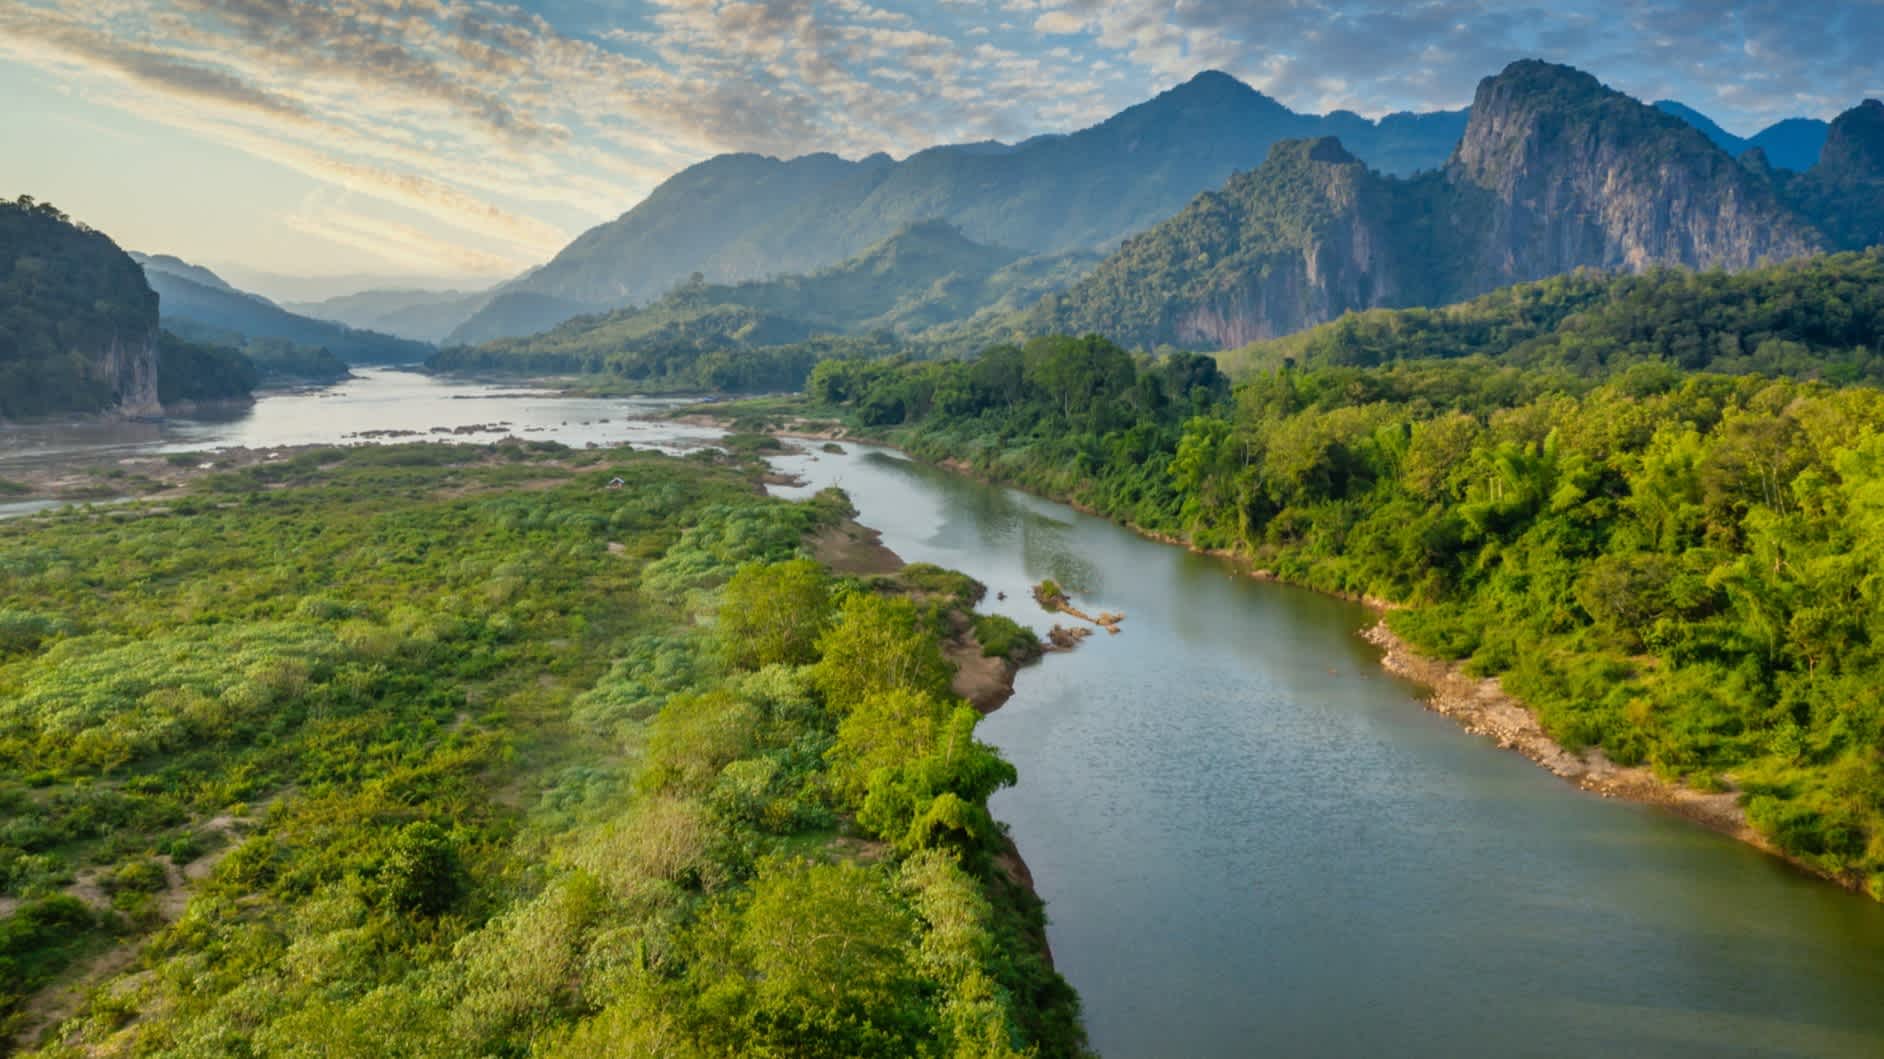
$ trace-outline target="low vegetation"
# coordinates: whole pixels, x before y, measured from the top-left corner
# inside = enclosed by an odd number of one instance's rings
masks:
[[[802,555],[807,534],[849,513],[841,493],[793,504],[761,496],[745,463],[515,444],[482,449],[436,445],[320,450],[206,479],[182,499],[0,522],[0,806],[0,1021],[45,1053],[976,1056],[1082,1053],[1076,1000],[1042,956],[1040,904],[996,865],[1006,842],[984,802],[1014,771],[973,734],[978,714],[952,696],[939,644],[948,610],[918,585],[870,587],[832,575]],[[41,1027],[60,983],[77,980],[85,1000],[57,1030]],[[134,951],[124,970],[94,981],[96,953]]]

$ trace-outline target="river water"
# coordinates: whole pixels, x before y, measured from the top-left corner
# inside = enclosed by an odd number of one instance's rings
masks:
[[[1356,635],[1373,617],[1353,604],[1239,576],[1228,563],[1156,543],[1069,508],[859,446],[841,456],[816,451],[776,462],[818,486],[839,484],[898,555],[966,571],[991,586],[988,606],[1042,630],[1053,622],[1030,601],[1029,586],[1047,576],[1066,586],[1083,609],[1125,611],[1121,634],[1096,637],[1021,674],[1015,695],[981,730],[1019,768],[1020,784],[995,799],[1047,903],[1055,962],[1081,994],[1092,1044],[1107,1057],[1587,1055],[1884,1057],[1884,907],[1805,877],[1771,858],[1650,808],[1600,799],[1420,708],[1418,690],[1381,670],[1377,651]]]
[[[1086,608],[1125,611],[1124,629],[1022,672],[1015,695],[981,730],[1018,768],[1022,781],[994,799],[1047,901],[1055,962],[1081,994],[1093,1045],[1108,1058],[1241,1056],[1884,1056],[1884,907],[1805,878],[1778,862],[1655,810],[1596,798],[1420,708],[1417,689],[1386,675],[1358,633],[1372,618],[1358,606],[1240,576],[1226,563],[1155,543],[1064,507],[846,442],[843,455],[809,449],[775,461],[810,482],[787,496],[840,484],[893,551],[967,572],[991,586],[987,606],[1042,630],[1052,622],[1027,597],[1030,584],[1052,576]],[[136,460],[167,451],[365,441],[360,432],[486,426],[455,441],[519,437],[680,449],[712,439],[714,431],[630,419],[660,402],[570,399],[373,371],[328,391],[267,396],[240,417],[118,426],[0,431],[0,469],[54,459]]]
[[[509,436],[567,444],[575,447],[627,445],[677,451],[707,443],[721,433],[715,429],[646,420],[648,414],[683,402],[666,398],[562,398],[523,386],[451,381],[398,370],[364,368],[351,380],[320,389],[266,392],[251,406],[219,413],[146,422],[91,421],[0,426],[0,479],[17,470],[80,459],[101,464],[156,458],[162,454],[239,447],[258,449],[297,445],[410,442],[424,440],[491,442]],[[51,506],[43,501],[0,502],[0,517],[23,515]]]

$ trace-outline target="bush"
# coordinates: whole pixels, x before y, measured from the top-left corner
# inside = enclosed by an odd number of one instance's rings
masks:
[[[1006,657],[1018,662],[1032,661],[1040,657],[1042,649],[1038,636],[1029,628],[999,614],[982,614],[974,616],[973,629],[985,657]]]

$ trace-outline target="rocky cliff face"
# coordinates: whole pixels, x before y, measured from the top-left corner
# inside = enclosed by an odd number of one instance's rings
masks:
[[[114,412],[128,416],[157,415],[163,411],[158,392],[158,328],[154,320],[147,331],[125,335],[113,334],[108,344],[94,359],[95,373],[118,397]]]
[[[1175,313],[1174,324],[1178,344],[1227,348],[1292,332],[1331,319],[1348,310],[1396,304],[1404,297],[1405,264],[1396,259],[1387,186],[1333,139],[1308,142],[1298,158],[1286,158],[1297,146],[1281,146],[1271,168],[1287,168],[1291,177],[1306,184],[1306,193],[1325,203],[1326,210],[1294,234],[1289,247],[1262,255],[1262,261],[1235,262],[1201,285],[1201,290]],[[1249,187],[1245,195],[1263,195],[1268,189]]]
[[[1265,163],[1124,246],[1079,286],[1037,310],[1021,330],[1097,331],[1142,348],[1169,342],[1192,348],[1226,348],[1320,324],[1350,310],[1450,303],[1500,287],[1586,267],[1629,272],[1660,266],[1740,269],[1817,252],[1828,244],[1824,235],[1782,200],[1773,174],[1739,164],[1687,123],[1602,86],[1594,78],[1569,68],[1526,60],[1481,83],[1463,137],[1443,172],[1401,180],[1374,173],[1329,139],[1278,144]]]
[[[1607,88],[1580,70],[1525,60],[1480,83],[1466,132],[1446,169],[1453,184],[1487,190],[1491,209],[1482,239],[1474,285],[1482,289],[1553,275],[1581,266],[1638,271],[1657,265],[1738,269],[1822,250],[1823,239],[1781,205],[1774,192],[1688,124]]]
[[[1412,271],[1401,257],[1395,222],[1397,183],[1370,170],[1332,138],[1277,143],[1261,167],[1236,176],[1220,191],[1201,196],[1178,215],[1125,245],[1065,296],[1041,303],[1021,330],[1095,331],[1141,347],[1170,342],[1193,347],[1223,347],[1287,333],[1327,320],[1349,309],[1396,304],[1411,296]]]
[[[1334,135],[1377,168],[1397,172],[1428,170],[1442,164],[1464,125],[1464,113],[1396,114],[1375,122],[1351,113],[1297,114],[1225,73],[1209,71],[1085,130],[1037,137],[1012,145],[985,143],[933,147],[896,161],[879,154],[853,162],[822,153],[784,161],[744,154],[714,157],[673,176],[630,211],[583,234],[540,269],[507,287],[581,305],[610,307],[656,300],[695,270],[720,283],[819,270],[839,264],[911,223],[946,219],[975,241],[1040,255],[1111,250],[1122,239],[1174,214],[1199,193],[1260,162],[1270,147],[1283,139]],[[519,333],[494,302],[466,334]]]

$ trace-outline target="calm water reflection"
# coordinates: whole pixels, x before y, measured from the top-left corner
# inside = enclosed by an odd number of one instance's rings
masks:
[[[0,427],[0,469],[84,455],[104,460],[127,455],[226,448],[428,440],[495,441],[507,436],[556,441],[574,446],[634,444],[641,447],[682,448],[712,440],[720,431],[634,418],[676,405],[676,400],[641,398],[558,398],[551,393],[515,386],[453,381],[386,369],[357,369],[357,378],[318,390],[265,393],[250,408],[151,422],[105,422]]]

